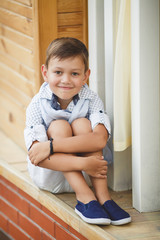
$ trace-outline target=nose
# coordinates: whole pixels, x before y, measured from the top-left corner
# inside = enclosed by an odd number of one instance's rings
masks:
[[[62,79],[61,82],[66,84],[70,83],[70,76],[68,74],[64,74]]]

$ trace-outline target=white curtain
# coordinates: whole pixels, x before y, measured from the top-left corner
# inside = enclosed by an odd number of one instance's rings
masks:
[[[130,90],[131,84],[131,42],[130,11],[130,0],[116,0],[116,22],[115,27],[116,25],[115,33],[116,37],[115,46],[115,53],[114,76],[114,91],[113,89],[114,94],[113,98],[114,110],[113,109],[114,115],[114,132],[113,136],[114,146],[114,151],[122,151],[131,145],[131,88]]]

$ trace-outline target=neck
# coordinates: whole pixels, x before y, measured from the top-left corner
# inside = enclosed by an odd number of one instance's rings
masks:
[[[66,109],[69,104],[72,100],[73,99],[61,100],[63,99],[58,99],[58,101],[61,107],[61,109]]]

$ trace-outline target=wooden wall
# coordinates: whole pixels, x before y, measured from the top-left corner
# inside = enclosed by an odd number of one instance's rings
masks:
[[[13,140],[19,145],[25,149],[23,136],[23,132],[25,125],[25,110],[31,99],[38,90],[43,81],[41,77],[40,68],[41,64],[45,61],[45,52],[48,45],[54,38],[65,36],[75,37],[83,41],[87,46],[87,0],[5,0],[0,0],[0,128]]]
[[[88,24],[87,19],[88,21],[87,16],[88,12],[87,11],[87,1],[85,0],[72,0],[68,1],[64,0],[58,0],[58,4],[57,9],[58,15],[57,20],[58,18],[58,37],[64,37],[68,36],[75,37],[87,44],[88,40],[88,30],[87,26]]]
[[[30,0],[21,0],[17,1],[1,0],[0,3],[0,125],[1,129],[5,131],[7,135],[21,145],[24,145],[23,134],[24,125],[25,119],[25,109],[34,93],[34,83],[35,79],[34,72],[34,63],[33,48],[34,44],[33,29],[33,23],[32,4]]]

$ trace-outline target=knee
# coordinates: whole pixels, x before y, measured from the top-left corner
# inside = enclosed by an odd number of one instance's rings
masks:
[[[69,137],[73,135],[71,126],[70,125],[66,120],[54,120],[56,121],[52,121],[47,131],[48,137],[58,137],[60,138],[65,137]]]
[[[74,120],[71,125],[73,133],[74,136],[84,134],[91,132],[92,132],[91,123],[87,118],[81,118]]]

